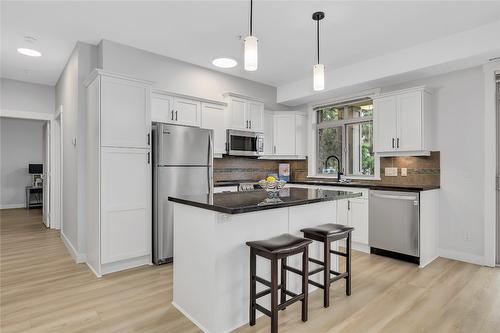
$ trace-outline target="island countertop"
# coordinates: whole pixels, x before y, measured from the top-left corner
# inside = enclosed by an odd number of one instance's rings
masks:
[[[266,191],[262,190],[210,194],[190,196],[181,196],[169,197],[169,201],[183,204],[228,214],[238,214],[257,211],[301,205],[359,197],[363,195],[354,191],[342,191],[318,189],[292,188],[281,189],[278,196],[281,202],[273,203],[266,202],[267,195]]]

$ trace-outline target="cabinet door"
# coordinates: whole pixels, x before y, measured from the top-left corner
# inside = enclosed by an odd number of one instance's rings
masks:
[[[274,153],[273,147],[274,145],[274,139],[273,135],[274,125],[274,117],[272,113],[268,112],[264,112],[264,122],[263,126],[264,138],[264,155],[273,155]]]
[[[377,152],[387,152],[394,151],[397,137],[397,102],[395,96],[389,96],[374,100],[374,114],[375,136],[375,145],[374,150]]]
[[[148,137],[150,130],[150,114],[148,106],[149,94],[148,88],[135,82],[117,78],[101,77],[101,146],[116,147],[148,148]]]
[[[300,156],[307,156],[307,142],[308,144],[307,136],[308,138],[307,131],[307,117],[305,116],[300,115],[296,115],[295,122],[296,120],[296,125],[295,129],[296,133],[296,150],[295,155]]]
[[[228,122],[227,127],[233,129],[248,130],[248,123],[246,117],[246,104],[247,106],[246,100],[232,97],[229,102],[229,107],[227,111],[228,113]]]
[[[295,115],[276,115],[274,118],[274,150],[276,155],[295,155]]]
[[[175,123],[174,117],[173,104],[173,97],[165,95],[156,94],[152,94],[151,101],[151,119],[153,122],[170,123]]]
[[[400,141],[396,143],[399,151],[415,151],[423,149],[422,142],[422,92],[418,91],[402,94],[397,96],[398,114],[398,133],[397,137]]]
[[[213,129],[214,133],[213,141],[214,143],[214,154],[222,154],[226,153],[225,147],[226,137],[226,132],[224,124],[224,106],[214,104],[202,103],[202,122],[201,127],[208,129]]]
[[[152,182],[151,177],[150,153],[149,149],[102,148],[101,153],[101,264],[139,257],[151,254],[151,186]]]
[[[174,97],[174,119],[177,124],[192,126],[201,127],[201,106],[200,102],[192,100],[181,98]]]
[[[250,130],[258,132],[262,132],[263,130],[263,121],[264,107],[263,103],[257,102],[248,102],[247,107],[247,114],[248,126]]]
[[[356,242],[364,244],[368,244],[368,199],[349,199],[348,202],[348,225],[355,228],[352,234],[352,240]]]
[[[349,224],[348,217],[348,202],[347,198],[342,200],[338,200],[337,203],[337,219],[336,223],[344,225],[348,225]]]

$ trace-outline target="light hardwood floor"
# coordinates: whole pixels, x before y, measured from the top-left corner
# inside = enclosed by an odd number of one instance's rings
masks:
[[[60,239],[58,231],[48,230],[42,225],[40,210],[0,210],[1,228],[1,294],[1,332],[200,332],[197,328],[170,304],[172,296],[172,265],[139,268],[113,274],[97,279],[84,264],[75,264]],[[500,269],[487,268],[440,258],[422,271],[414,265],[378,256],[355,252],[352,295],[347,298],[343,292],[343,282],[335,284],[330,309],[322,308],[322,296],[319,291],[310,295],[309,322],[301,323],[299,304],[295,304],[279,314],[280,332],[500,332]],[[269,332],[269,319],[262,316],[254,327],[244,326],[236,332]]]

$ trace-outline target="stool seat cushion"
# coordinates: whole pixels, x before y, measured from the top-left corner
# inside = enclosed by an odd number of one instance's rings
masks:
[[[246,245],[269,253],[276,254],[284,253],[294,251],[309,245],[313,241],[288,234],[285,234],[264,240],[246,242]]]
[[[339,224],[334,224],[328,223],[330,224],[325,224],[319,225],[315,227],[302,229],[301,232],[306,233],[310,233],[318,235],[327,237],[341,234],[345,233],[350,232],[355,229],[354,228],[347,226]]]

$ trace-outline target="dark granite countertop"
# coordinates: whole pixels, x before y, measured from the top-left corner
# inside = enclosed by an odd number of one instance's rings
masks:
[[[410,191],[417,192],[438,189],[440,188],[440,186],[432,185],[409,185],[389,184],[385,184],[364,182],[360,182],[342,183],[323,181],[317,180],[309,180],[311,181],[293,182],[289,182],[289,184],[319,185],[336,186],[342,187],[361,188],[367,188],[373,190],[403,191]]]
[[[374,190],[402,191],[410,191],[417,192],[438,189],[441,187],[438,185],[409,185],[389,184],[385,184],[366,182],[356,182],[356,181],[349,183],[338,183],[334,181],[312,180],[306,181],[296,181],[288,182],[288,184],[318,185],[331,186],[347,187],[356,188],[366,188]],[[247,183],[258,182],[256,181],[230,181],[216,182],[215,185],[216,187],[227,186],[237,186],[241,183]]]
[[[342,191],[315,189],[293,188],[287,188],[280,191],[279,196],[282,202],[276,203],[272,203],[266,202],[267,195],[266,191],[262,190],[220,193],[203,195],[169,197],[169,201],[193,206],[228,214],[237,214],[286,207],[338,200],[350,198],[360,197],[361,193]]]

